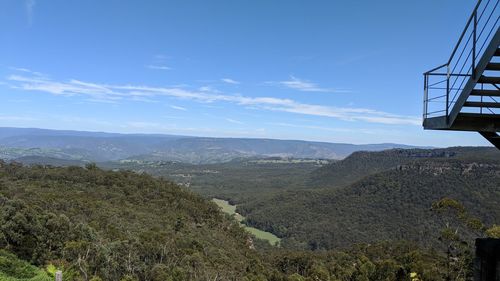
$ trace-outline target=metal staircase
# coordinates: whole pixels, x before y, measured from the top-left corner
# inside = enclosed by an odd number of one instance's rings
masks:
[[[500,150],[500,92],[500,13],[499,0],[479,0],[462,33],[447,63],[444,64],[424,73],[424,104],[423,123],[424,129],[441,130],[474,131],[478,132]]]

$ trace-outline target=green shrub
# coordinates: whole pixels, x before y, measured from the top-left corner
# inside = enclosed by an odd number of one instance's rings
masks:
[[[31,278],[35,276],[37,272],[37,268],[27,263],[20,260],[14,255],[0,249],[0,272],[6,275],[11,276],[15,278],[25,278],[23,279]]]
[[[26,262],[19,259],[14,255],[4,250],[0,250],[0,281],[50,281],[54,280],[46,272]]]

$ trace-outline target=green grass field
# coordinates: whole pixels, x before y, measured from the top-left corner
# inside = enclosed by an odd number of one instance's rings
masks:
[[[279,246],[281,239],[275,235],[269,232],[262,231],[262,230],[244,225],[242,222],[245,218],[243,216],[236,212],[236,205],[231,205],[228,201],[215,198],[214,197],[213,202],[215,203],[220,207],[222,211],[232,216],[250,233],[259,239],[266,240],[272,245]]]
[[[215,198],[211,199],[221,208],[223,212],[229,214],[229,215],[233,215],[236,214],[236,205],[230,205],[228,201],[220,199]]]

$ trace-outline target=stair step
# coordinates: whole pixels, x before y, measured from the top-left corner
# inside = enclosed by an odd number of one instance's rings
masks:
[[[476,102],[468,101],[464,103],[464,107],[477,107],[494,108],[500,108],[500,103],[492,102]]]
[[[496,50],[494,55],[496,56],[500,56],[500,48],[496,48],[498,49]]]
[[[478,83],[483,83],[496,84],[500,84],[500,77],[493,77],[485,76],[481,76],[478,81]]]
[[[500,149],[500,136],[495,132],[479,132],[482,136],[492,143],[493,145],[499,149]]]
[[[499,135],[495,132],[480,132],[484,137],[494,139],[500,139],[500,135]]]
[[[458,114],[458,117],[469,120],[469,121],[476,118],[487,118],[494,119],[496,123],[497,122],[500,121],[500,114],[480,113],[466,113],[462,112]]]
[[[486,70],[500,71],[500,63],[494,63],[490,62],[486,67]]]
[[[473,89],[471,93],[471,96],[490,96],[500,97],[500,90],[487,90]]]

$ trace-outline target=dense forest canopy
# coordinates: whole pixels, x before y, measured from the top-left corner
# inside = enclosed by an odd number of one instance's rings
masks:
[[[324,188],[312,190],[287,192],[240,205],[238,210],[246,217],[249,224],[274,233],[283,238],[282,244],[304,249],[331,249],[348,246],[361,242],[370,243],[386,240],[412,240],[424,246],[438,246],[439,229],[443,226],[443,220],[429,209],[432,203],[446,197],[452,198],[463,203],[473,214],[489,225],[500,224],[500,165],[492,163],[480,163],[454,159],[456,160],[431,160],[414,162],[368,176],[344,188]],[[468,233],[469,240],[474,237],[474,233]]]
[[[438,265],[444,258],[410,243],[364,246],[345,252],[329,252],[317,253],[266,248],[262,242],[256,244],[261,250],[254,250],[249,235],[233,221],[217,210],[215,205],[171,183],[134,173],[103,171],[90,164],[86,169],[76,167],[60,168],[36,166],[30,168],[2,162],[0,166],[0,221],[0,246],[9,252],[0,252],[0,280],[51,280],[55,268],[63,270],[65,280],[281,280],[315,280],[320,277],[324,280],[364,280],[376,278],[395,278],[415,272],[438,281],[443,273]],[[30,263],[45,269],[36,269]]]
[[[216,276],[225,280],[241,278],[244,274],[251,275],[261,270],[255,253],[249,249],[249,236],[234,222],[224,217],[214,205],[172,183],[131,172],[115,172],[99,170],[95,165],[89,165],[86,169],[75,167],[62,168],[35,166],[28,168],[13,164],[0,163],[1,218],[1,247],[16,254],[20,258],[42,266],[51,260],[60,266],[65,266],[67,262],[78,262],[72,267],[85,281],[95,274],[105,280],[118,280],[127,274],[141,280],[151,280],[154,273],[178,276],[176,280],[212,279]]]
[[[500,189],[500,161],[495,151],[488,148],[454,148],[441,150],[392,150],[380,152],[358,152],[341,161],[331,162],[275,158],[242,159],[222,164],[195,165],[167,162],[100,163],[104,170],[95,165],[59,167],[32,164],[28,166],[10,162],[0,162],[0,270],[0,280],[51,280],[55,269],[62,269],[66,280],[279,280],[400,280],[412,277],[424,280],[464,279],[471,274],[471,249],[474,236],[498,236]],[[273,247],[244,231],[233,218],[223,214],[209,199],[214,196],[234,200],[238,205],[237,210],[246,216],[246,224],[274,233],[282,238],[281,248]],[[160,177],[190,173],[198,178],[189,186],[185,180],[182,187]],[[436,212],[433,207],[450,205],[467,211],[468,222],[450,213]],[[458,231],[456,235],[446,235],[449,224]],[[452,256],[446,254],[448,246],[458,244]],[[323,184],[312,185],[323,174]],[[355,171],[356,177],[347,174],[349,170]],[[482,227],[471,228],[471,221]],[[457,202],[440,205],[435,202]],[[188,189],[204,194],[204,198]],[[148,175],[144,171],[152,172],[156,177]]]

